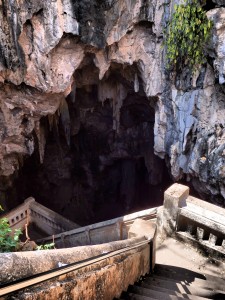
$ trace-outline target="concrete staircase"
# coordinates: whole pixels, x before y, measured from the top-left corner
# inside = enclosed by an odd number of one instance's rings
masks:
[[[127,292],[125,292],[121,295],[120,299],[126,300],[130,299],[135,300],[143,300],[158,299],[162,300],[189,299],[197,300],[206,299],[210,299],[225,300],[225,280],[215,276],[211,275],[203,275],[186,269],[173,266],[164,265],[156,264],[154,274],[144,277],[140,281],[129,287]]]
[[[196,198],[189,196],[189,189],[179,184],[175,184],[164,193],[164,206],[154,208],[106,221],[66,231],[55,235],[56,250],[21,253],[14,253],[0,254],[0,263],[1,267],[0,278],[0,299],[13,299],[27,300],[54,299],[103,299],[108,300],[117,298],[121,300],[136,299],[148,300],[153,299],[171,300],[176,299],[225,299],[225,209],[220,208]],[[8,218],[13,226],[26,222],[28,216],[35,222],[50,230],[58,229],[58,219],[50,218],[41,206],[31,199]],[[52,236],[42,239],[41,245],[52,241]],[[60,261],[65,267],[58,267]],[[13,293],[12,297],[8,298],[9,293]],[[29,276],[34,274],[34,278]]]

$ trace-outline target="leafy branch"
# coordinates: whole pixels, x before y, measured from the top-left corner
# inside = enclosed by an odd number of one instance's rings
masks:
[[[27,221],[25,225],[25,231],[26,241],[24,242],[20,242],[19,237],[22,233],[21,229],[15,229],[14,233],[12,233],[9,222],[7,218],[1,218],[0,221],[0,253],[3,252],[24,251],[24,249],[27,251],[32,250],[44,250],[55,249],[55,245],[54,236],[53,234],[53,242],[51,243],[38,246],[34,242],[30,241],[30,238],[28,234],[28,231],[29,221],[27,217]],[[0,211],[4,211],[1,205],[0,206]],[[26,250],[24,247],[27,246],[26,245],[30,246]],[[34,246],[35,244],[35,248],[33,248]]]
[[[10,252],[15,251],[19,243],[19,237],[22,233],[21,229],[15,229],[14,233],[12,235],[12,229],[11,229],[7,218],[1,218],[0,221],[0,252]],[[0,206],[0,211],[3,211],[1,204]]]
[[[55,244],[54,243],[50,243],[48,244],[40,245],[36,247],[36,250],[46,250],[55,249]]]
[[[207,18],[206,12],[202,8],[199,0],[186,0],[184,4],[176,5],[174,7],[174,12],[170,21],[169,20],[168,28],[165,34],[165,40],[164,44],[166,48],[166,55],[168,66],[173,70],[181,70],[185,66],[189,66],[190,70],[194,70],[200,65],[206,61],[205,57],[204,48],[206,43],[209,39],[212,26],[212,21]]]

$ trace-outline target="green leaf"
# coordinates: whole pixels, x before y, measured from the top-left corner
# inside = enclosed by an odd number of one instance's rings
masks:
[[[11,229],[7,218],[1,218],[0,221],[0,252],[8,252],[15,251],[16,248],[19,242],[19,237],[22,233],[21,229],[16,229],[14,233],[12,233],[12,229]]]
[[[164,31],[165,39],[164,46],[166,49],[167,65],[174,70],[176,66],[181,67],[184,65],[188,65],[194,69],[196,64],[197,66],[204,61],[204,46],[208,40],[210,36],[210,32],[212,27],[212,21],[208,20],[206,13],[202,8],[198,0],[185,0],[185,3],[180,5],[175,5],[173,14],[168,24],[168,29]]]
[[[55,243],[50,243],[48,244],[40,245],[36,247],[36,250],[49,250],[55,248]]]

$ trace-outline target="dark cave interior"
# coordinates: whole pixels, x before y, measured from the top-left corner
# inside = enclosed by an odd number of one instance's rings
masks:
[[[215,2],[211,0],[207,0],[206,2],[205,0],[205,5],[203,5],[203,9],[207,11],[208,11],[215,8],[216,7],[217,7]]]
[[[165,161],[154,155],[154,103],[157,99],[148,99],[144,93],[141,80],[138,75],[138,69],[134,66],[113,65],[100,82],[98,70],[94,65],[92,59],[88,57],[74,75],[76,86],[60,109],[60,116],[57,115],[50,120],[46,117],[41,120],[41,125],[44,129],[46,141],[44,159],[41,165],[40,160],[37,136],[36,138],[36,148],[32,156],[26,159],[14,182],[13,189],[8,190],[9,210],[22,202],[29,196],[33,196],[37,201],[80,225],[85,225],[109,219],[140,210],[161,205],[163,201],[163,192],[172,182]]]

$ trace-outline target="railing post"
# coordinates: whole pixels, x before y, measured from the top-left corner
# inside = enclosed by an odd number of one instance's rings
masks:
[[[154,269],[153,258],[154,260],[153,255],[153,240],[150,240],[149,242],[149,246],[150,250],[149,248],[150,252],[150,260],[149,273],[152,274]]]
[[[121,240],[123,239],[123,235],[122,228],[123,223],[120,221],[119,220],[116,224],[118,235],[118,239]]]
[[[160,217],[161,218],[160,222],[160,226],[161,235],[171,236],[176,229],[177,218],[178,216],[179,208],[186,206],[186,200],[189,195],[189,187],[179,184],[175,183],[169,188],[165,191],[164,196],[164,200],[163,211]],[[159,225],[159,220],[158,223]]]
[[[155,265],[156,259],[156,245],[157,231],[157,227],[155,224],[155,228],[153,236],[150,241],[150,273],[153,273]]]
[[[136,219],[130,228],[128,234],[128,238],[145,237],[149,242],[149,273],[152,273],[154,269],[155,264],[156,246],[157,227],[155,223],[148,221],[140,219]]]

